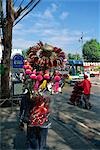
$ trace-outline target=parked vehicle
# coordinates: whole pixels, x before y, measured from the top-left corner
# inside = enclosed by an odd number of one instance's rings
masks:
[[[84,72],[83,61],[79,60],[69,60],[67,64],[65,65],[68,66],[69,66],[69,77],[67,81],[69,83],[72,85],[77,81],[81,81],[82,80],[84,76]]]

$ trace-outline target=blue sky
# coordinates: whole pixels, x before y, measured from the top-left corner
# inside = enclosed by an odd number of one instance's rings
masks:
[[[81,36],[81,35],[83,31],[83,40],[84,44],[87,40],[89,40],[93,38],[97,39],[98,42],[100,42],[100,23],[99,25],[100,19],[99,21],[100,13],[100,1],[98,0],[41,0],[41,2],[33,9],[31,13],[30,13],[13,28],[13,48],[19,48],[26,49],[31,46],[37,43],[40,39],[43,43],[47,43],[61,48],[67,53],[76,53],[76,52],[81,54],[81,48],[82,44],[79,40]],[[16,6],[17,8],[17,5],[18,1],[17,1]]]

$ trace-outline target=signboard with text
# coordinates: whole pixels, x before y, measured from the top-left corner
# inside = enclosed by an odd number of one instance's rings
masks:
[[[24,64],[24,57],[22,55],[18,54],[16,54],[15,56],[14,54],[13,61],[13,68],[22,68]]]

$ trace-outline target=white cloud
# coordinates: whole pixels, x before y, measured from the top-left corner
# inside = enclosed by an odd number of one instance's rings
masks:
[[[58,6],[54,3],[52,3],[51,6],[52,6],[51,11],[54,12],[57,10]]]
[[[69,30],[67,26],[66,24],[65,26],[65,20],[69,14],[68,12],[64,11],[61,13],[60,18],[55,18],[55,12],[57,11],[58,7],[58,6],[53,3],[51,3],[51,5],[45,10],[40,13],[41,12],[34,13],[30,13],[29,17],[26,19],[25,20],[25,24],[19,24],[15,26],[13,34],[14,39],[13,40],[13,48],[20,48],[24,49],[29,48],[29,47],[34,45],[35,44],[40,40],[44,43],[52,44],[52,45],[60,47],[63,49],[68,49],[69,44],[70,45],[74,45],[74,44],[77,40],[77,45],[81,34],[82,33],[78,30]],[[61,20],[56,20],[58,19],[63,19]]]
[[[31,17],[34,17],[42,19],[53,19],[54,16],[53,15],[56,11],[58,7],[55,3],[50,3],[52,4],[48,7],[47,7],[45,11],[41,13],[39,12],[35,13],[31,13]]]
[[[47,8],[45,11],[40,13],[41,12],[33,13],[32,15],[32,12],[30,17],[27,18],[33,19],[32,18],[41,20],[48,19],[52,19],[53,17],[53,15],[50,9]],[[30,21],[32,21],[31,19]]]
[[[58,44],[58,47],[67,48],[68,44],[72,44],[76,41],[78,41],[79,34],[77,34],[82,32],[76,31],[78,32],[74,31],[71,31],[66,28],[61,28],[61,26],[56,22],[52,22],[48,24],[47,21],[44,21],[44,22],[42,25],[41,22],[42,21],[38,22],[32,27],[26,30],[26,29],[21,30],[21,32],[18,30],[16,30],[14,34],[17,35],[17,38],[13,40],[13,47],[16,48],[21,48],[25,49],[29,47],[34,45],[35,44],[40,40],[44,42],[50,43],[57,46]],[[33,38],[25,40],[26,38],[27,37],[31,35],[33,35]]]
[[[58,7],[55,3],[51,3],[51,6],[46,9],[43,15],[43,17],[51,18],[52,20],[53,16],[54,12],[55,13]]]
[[[49,18],[51,18],[52,20],[53,16],[50,10],[47,9],[44,13],[42,17],[47,18],[51,19]]]
[[[18,23],[17,25],[12,28],[15,30],[20,30],[24,28],[22,27],[24,27],[22,23]]]
[[[13,39],[12,43],[14,43],[12,45],[14,46],[12,46],[14,50],[14,48],[21,49],[25,49],[29,48],[29,47],[34,45],[36,43],[31,40],[25,40],[21,38],[16,39],[18,40],[14,39]]]
[[[61,16],[60,14],[60,19],[64,20],[67,16],[68,18],[69,13],[67,12],[62,12]]]

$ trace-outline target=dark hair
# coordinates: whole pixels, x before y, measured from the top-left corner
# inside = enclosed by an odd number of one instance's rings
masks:
[[[87,79],[88,77],[88,76],[84,74],[84,79]]]

